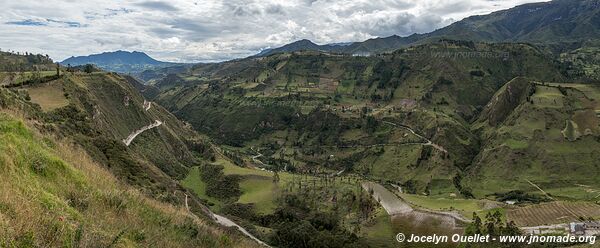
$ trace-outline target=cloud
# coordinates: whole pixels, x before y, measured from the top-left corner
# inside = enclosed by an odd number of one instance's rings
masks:
[[[58,61],[74,55],[83,55],[121,49],[143,51],[158,59],[169,61],[192,62],[220,61],[252,55],[265,48],[278,46],[301,39],[309,39],[319,44],[357,41],[393,35],[406,36],[415,33],[429,32],[471,15],[482,14],[537,0],[306,0],[189,0],[97,0],[82,1],[62,0],[46,0],[43,6],[36,0],[20,0],[16,1],[0,1],[0,48],[4,50],[26,51],[47,54]]]
[[[81,23],[73,21],[62,21],[50,19],[41,20],[25,19],[27,20],[17,21],[12,21],[6,22],[4,23],[9,25],[28,26],[44,26],[55,25],[67,27],[81,27]]]
[[[5,24],[15,25],[30,26],[46,26],[47,24],[47,22],[35,21],[31,19],[26,19],[28,20],[17,21],[13,21],[5,22]]]
[[[146,2],[142,2],[135,4],[138,6],[140,6],[149,9],[164,11],[175,11],[179,10],[179,9],[169,3],[165,2],[157,1],[144,1]]]

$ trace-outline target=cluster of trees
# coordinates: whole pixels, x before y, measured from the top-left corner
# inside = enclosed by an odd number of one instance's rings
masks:
[[[211,197],[217,198],[218,199],[229,200],[233,202],[237,201],[237,200],[242,193],[239,184],[240,178],[236,175],[225,175],[223,171],[224,167],[220,165],[212,164],[207,163],[200,167],[201,180],[206,183],[206,194]]]
[[[454,177],[453,178],[453,184],[455,187],[460,193],[462,195],[466,198],[470,198],[471,199],[475,198],[472,192],[471,188],[465,187],[463,187],[461,183],[462,179],[462,175],[459,173]]]
[[[493,236],[495,237],[503,235],[513,236],[522,234],[520,230],[513,221],[508,222],[502,221],[502,213],[498,211],[486,213],[485,219],[485,223],[476,213],[473,213],[473,222],[469,224],[465,230],[465,234],[468,235],[480,234]]]
[[[274,213],[270,217],[271,221],[270,226],[275,229],[270,238],[273,244],[278,247],[363,247],[367,246],[365,242],[355,234],[348,231],[342,226],[339,214],[334,211],[326,212],[320,211],[309,207],[306,199],[294,194],[289,194],[282,197],[281,204]]]
[[[545,197],[539,195],[531,194],[525,192],[521,190],[514,190],[509,192],[501,193],[495,193],[494,195],[496,196],[496,200],[499,201],[503,202],[509,200],[514,200],[519,202],[522,203],[528,202],[538,204],[536,203],[544,202],[550,200]]]
[[[502,214],[500,211],[487,213],[484,221],[475,213],[473,213],[473,222],[469,224],[465,230],[465,235],[476,235],[474,234],[489,235],[492,237],[496,237],[496,241],[492,241],[491,243],[469,243],[464,246],[468,248],[505,248],[528,247],[550,248],[551,247],[564,247],[566,244],[546,243],[533,244],[521,243],[500,243],[497,238],[499,236],[514,236],[523,235],[520,230],[513,221],[507,222],[503,221]]]
[[[38,54],[13,52],[0,52],[0,60],[4,61],[0,65],[0,71],[10,71],[14,72],[25,71],[31,71],[36,69],[38,65],[52,65],[53,63],[52,59],[47,55]]]

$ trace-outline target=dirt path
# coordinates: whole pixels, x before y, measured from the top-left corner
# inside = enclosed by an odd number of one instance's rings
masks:
[[[143,104],[145,111],[148,111],[152,106],[152,102],[151,102],[144,100],[144,104]]]
[[[532,235],[547,234],[555,233],[560,230],[565,231],[569,230],[569,225],[567,224],[556,224],[554,225],[547,225],[528,227],[518,227],[526,234]]]
[[[155,123],[145,126],[140,129],[135,131],[128,136],[127,138],[122,140],[125,145],[128,146],[131,144],[131,143],[137,136],[146,131],[159,126],[163,124],[164,123],[156,119]]]
[[[413,134],[414,135],[422,139],[428,141],[424,143],[418,143],[425,146],[431,146],[436,149],[445,153],[448,153],[446,149],[439,145],[434,143],[430,140],[423,136],[415,132],[412,128],[402,125],[398,125],[398,124],[387,121],[381,121],[384,123],[407,130]]]
[[[250,157],[252,161],[256,164],[259,164],[264,167],[267,166],[271,166],[268,164],[263,163],[260,159],[257,158],[263,157],[263,153],[262,155],[258,150],[255,150],[251,147],[250,146],[250,150],[256,153],[258,155],[252,156]],[[260,167],[256,167],[254,168],[259,168],[263,170],[265,170],[264,168]]]
[[[556,200],[552,197],[546,192],[537,185],[532,182],[528,180],[526,180],[527,182],[536,188],[540,191],[550,199],[554,200]]]
[[[258,158],[263,156],[264,155],[257,151],[255,151],[251,146],[250,149],[251,150],[256,153],[258,154],[254,156],[251,156],[251,158],[255,163],[260,164],[264,166],[265,164],[260,160]]]
[[[361,184],[365,191],[370,192],[372,189],[374,199],[380,203],[380,204],[390,216],[403,215],[405,216],[410,215],[420,218],[433,218],[445,223],[449,227],[456,228],[456,222],[463,222],[467,223],[472,221],[454,212],[443,212],[425,209],[413,209],[410,205],[393,193],[381,185],[373,182],[365,182]]]
[[[411,206],[398,198],[398,197],[381,185],[376,183],[370,182],[363,182],[361,185],[365,191],[370,193],[372,190],[373,194],[372,195],[375,200],[378,201],[390,216],[398,214],[403,214],[412,212],[413,210]]]
[[[229,219],[223,216],[218,215],[213,212],[208,208],[203,205],[197,201],[194,201],[202,207],[204,212],[212,216],[216,223],[222,226],[229,227],[235,227],[245,235],[250,238],[254,240],[258,243],[264,246],[269,247],[271,247],[270,246],[254,236],[245,229]],[[185,194],[185,206],[187,210],[191,213],[190,206],[189,208],[188,202],[188,198],[189,198],[187,194]]]
[[[249,237],[257,242],[262,245],[263,245],[267,247],[271,247],[254,236],[245,229],[229,219],[211,212],[213,216],[213,217],[217,223],[223,226],[230,227],[235,227],[245,235]]]

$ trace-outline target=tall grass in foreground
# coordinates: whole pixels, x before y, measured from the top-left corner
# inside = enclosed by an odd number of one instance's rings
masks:
[[[237,236],[210,225],[182,208],[155,201],[117,181],[112,174],[96,163],[81,149],[65,140],[59,140],[36,132],[14,114],[0,112],[0,247],[194,247],[250,247],[257,246],[252,241],[242,240]]]

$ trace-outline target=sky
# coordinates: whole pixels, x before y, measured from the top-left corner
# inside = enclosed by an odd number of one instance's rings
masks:
[[[301,0],[165,0],[84,0],[1,0],[0,5],[0,46],[2,50],[48,54],[56,61],[61,61],[71,56],[86,55],[108,51],[124,50],[129,51],[142,51],[159,60],[177,62],[215,62],[250,56],[266,48],[276,47],[301,39],[308,39],[318,44],[361,41],[371,38],[395,35],[405,36],[415,33],[426,33],[473,15],[485,14],[523,4],[542,0]]]

